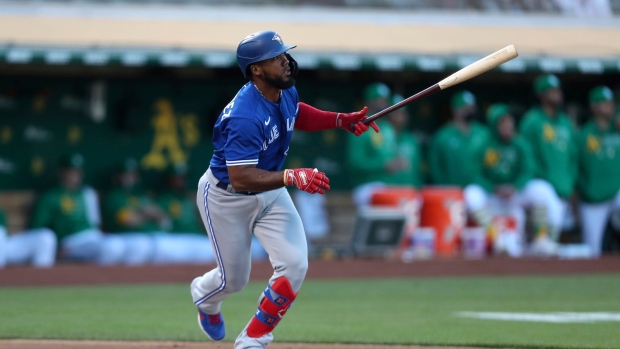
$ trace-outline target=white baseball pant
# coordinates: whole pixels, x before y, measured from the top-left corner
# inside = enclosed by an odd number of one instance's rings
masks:
[[[5,227],[0,227],[0,269],[6,265],[31,264],[36,267],[43,268],[51,267],[55,264],[56,256],[57,240],[55,234],[47,228],[33,229],[9,235]]]
[[[63,256],[69,259],[73,259],[96,263],[102,265],[113,265],[117,264],[134,265],[139,265],[147,263],[151,261],[153,252],[153,240],[151,236],[143,233],[129,233],[105,234],[97,229],[87,229],[64,238],[61,242],[61,249]]]
[[[593,257],[599,257],[602,252],[602,242],[606,226],[610,216],[614,212],[620,212],[620,189],[613,199],[599,203],[580,203],[579,208],[579,212],[581,220],[583,236],[583,241],[590,247]]]
[[[512,213],[517,220],[517,225],[521,233],[523,231],[525,216],[524,209],[535,205],[545,206],[547,208],[548,222],[550,226],[560,229],[563,223],[566,209],[568,204],[561,199],[556,193],[554,189],[547,181],[540,179],[533,179],[527,183],[525,187],[507,200],[502,199],[493,194],[488,194],[481,186],[474,184],[468,185],[464,190],[464,198],[468,211],[471,212],[487,207],[492,214],[498,214],[502,212]]]

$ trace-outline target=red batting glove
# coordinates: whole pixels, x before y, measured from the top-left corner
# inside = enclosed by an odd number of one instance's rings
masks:
[[[361,120],[365,119],[368,108],[364,107],[361,111],[350,113],[339,113],[336,117],[336,123],[337,127],[345,129],[345,130],[358,136],[367,131],[369,126],[373,128],[377,134],[380,132],[379,128],[373,120],[369,125],[365,125]]]
[[[330,189],[328,177],[324,173],[319,171],[315,168],[314,169],[308,168],[299,168],[295,169],[286,169],[284,172],[284,184],[289,186],[294,185],[299,189],[313,194],[315,193],[324,194],[326,190]]]

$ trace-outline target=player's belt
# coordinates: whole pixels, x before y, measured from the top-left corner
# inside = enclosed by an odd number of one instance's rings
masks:
[[[221,181],[218,181],[216,185],[216,187],[217,187],[226,191],[230,191],[228,189],[229,184]],[[259,192],[240,191],[234,191],[234,193],[246,195],[255,195],[261,193]]]

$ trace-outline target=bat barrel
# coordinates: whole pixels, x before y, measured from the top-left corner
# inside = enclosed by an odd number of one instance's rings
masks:
[[[365,125],[367,125],[381,117],[405,106],[411,103],[434,93],[438,91],[443,90],[486,72],[508,61],[517,57],[518,53],[514,45],[509,45],[467,66],[428,88],[406,99],[362,120]],[[352,130],[355,130],[354,123],[349,125]]]
[[[468,80],[474,77],[482,74],[504,63],[517,57],[518,53],[513,45],[509,45],[465,67],[444,79],[438,83],[442,90],[446,89],[450,87]]]

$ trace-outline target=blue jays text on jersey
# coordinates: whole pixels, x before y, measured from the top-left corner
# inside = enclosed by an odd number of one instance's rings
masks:
[[[218,118],[213,131],[213,138],[214,152],[210,162],[210,167],[213,173],[221,182],[230,183],[226,166],[247,165],[254,165],[258,168],[268,171],[280,171],[287,154],[298,112],[299,97],[295,87],[283,91],[278,103],[271,102],[264,98],[251,81],[244,85],[233,99],[224,109]]]

